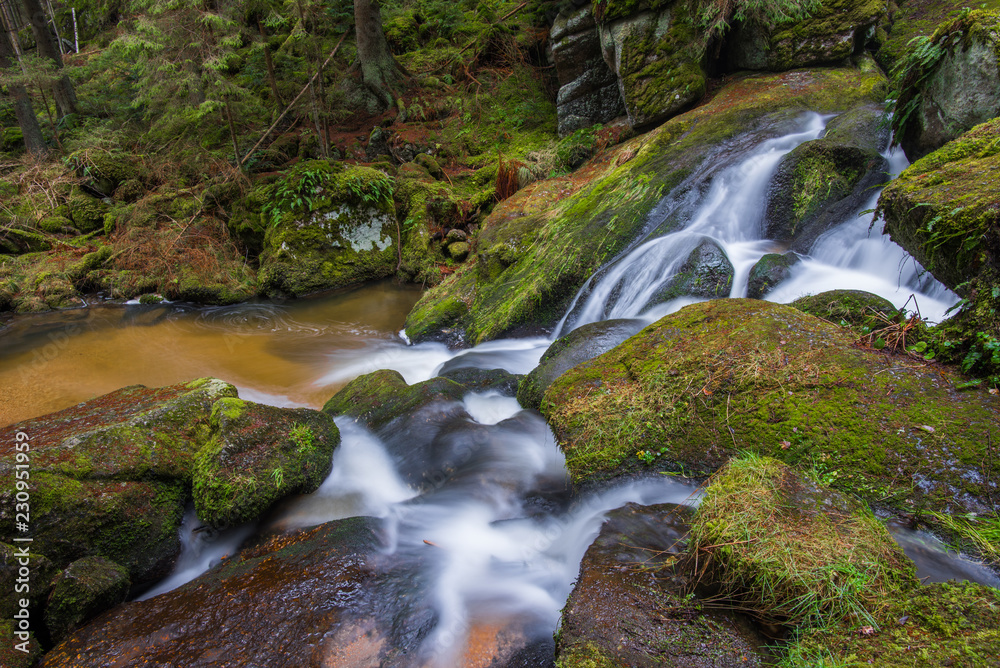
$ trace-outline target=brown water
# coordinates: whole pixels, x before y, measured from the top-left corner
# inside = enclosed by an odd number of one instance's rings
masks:
[[[107,305],[14,318],[0,333],[0,426],[55,411],[131,384],[160,386],[211,375],[235,384],[244,398],[278,404],[320,407],[342,384],[316,383],[347,358],[329,353],[356,349],[362,355],[373,339],[391,339],[403,325],[405,317],[421,294],[418,288],[386,282],[298,301],[249,303],[226,307],[199,307],[172,305],[139,306]]]

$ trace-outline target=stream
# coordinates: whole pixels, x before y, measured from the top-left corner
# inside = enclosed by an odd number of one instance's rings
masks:
[[[151,598],[198,576],[256,532],[275,533],[362,514],[383,518],[391,538],[385,552],[423,564],[428,585],[423,593],[437,614],[434,629],[423,641],[423,651],[441,665],[457,665],[468,629],[478,621],[512,617],[524,620],[540,638],[551,638],[587,547],[593,541],[606,513],[627,503],[697,503],[696,487],[668,476],[656,476],[600,490],[566,503],[551,501],[551,491],[567,487],[563,457],[545,421],[535,412],[522,410],[515,399],[494,392],[467,394],[450,433],[451,443],[470,452],[452,474],[435,485],[415,485],[422,472],[410,469],[399,443],[385,442],[347,418],[336,418],[343,437],[329,476],[316,493],[287,500],[258,526],[247,526],[210,536],[190,511],[183,526],[183,550],[174,574],[142,596]],[[0,335],[0,423],[10,423],[56,410],[129,384],[163,385],[210,375],[235,383],[243,399],[276,405],[318,407],[353,377],[378,369],[396,369],[411,384],[460,366],[528,373],[555,337],[495,341],[457,352],[437,343],[408,344],[398,333],[419,291],[382,283],[331,295],[285,303],[261,302],[212,309],[182,305],[105,306],[16,318]],[[563,335],[585,323],[624,317],[653,321],[695,300],[688,297],[655,304],[653,298],[701,240],[708,238],[723,248],[735,268],[731,297],[746,296],[749,268],[777,245],[761,236],[761,220],[769,182],[782,157],[800,143],[820,137],[829,118],[809,113],[792,133],[765,141],[750,152],[730,155],[700,184],[683,195],[684,223],[678,230],[661,235],[655,228],[594,275],[578,293],[554,333]],[[876,228],[868,232],[872,217],[854,215],[818,238],[808,254],[766,298],[785,303],[805,294],[838,288],[865,288],[901,306],[914,294],[925,319],[940,320],[957,299]],[[897,531],[902,545],[919,560],[922,576],[934,578],[961,576],[997,585],[992,572],[949,553],[925,536]],[[906,165],[899,152],[886,154],[894,175]],[[405,436],[420,442],[432,433]]]

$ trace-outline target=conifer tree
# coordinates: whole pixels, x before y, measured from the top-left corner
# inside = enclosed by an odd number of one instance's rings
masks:
[[[38,0],[20,0],[23,11],[27,17],[40,55],[52,61],[58,69],[62,70],[63,64],[61,52],[49,31],[47,18]],[[60,117],[77,112],[77,100],[75,90],[68,76],[64,74],[54,81],[53,90],[57,110]]]
[[[388,108],[394,106],[399,90],[409,78],[407,74],[391,54],[383,29],[378,0],[354,0],[354,11],[358,58],[364,85]]]

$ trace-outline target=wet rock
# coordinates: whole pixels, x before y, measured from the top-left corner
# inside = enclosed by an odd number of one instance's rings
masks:
[[[309,409],[284,409],[244,401],[237,398],[223,398],[213,404],[211,416],[212,437],[198,453],[193,479],[193,495],[198,518],[215,529],[227,528],[257,519],[273,504],[288,495],[309,493],[316,490],[330,471],[333,452],[340,442],[339,430],[327,414]]]
[[[579,129],[610,121],[625,112],[616,76],[604,61],[601,48],[599,34],[589,6],[562,10],[555,19],[550,34],[552,54],[560,87],[557,97],[558,129],[560,136],[566,136]]]
[[[791,268],[802,260],[794,251],[782,254],[766,254],[751,268],[748,279],[748,297],[754,299],[763,299],[768,292],[791,275]]]
[[[825,487],[774,459],[746,454],[718,471],[707,486],[692,525],[691,550],[697,552],[711,582],[717,583],[723,595],[754,611],[763,620],[794,625],[817,623],[826,618],[837,620],[864,610],[874,614],[885,598],[917,585],[913,564],[869,509],[855,498]]]
[[[879,145],[884,144],[884,132],[879,131],[881,112],[877,107],[863,106],[831,122],[823,138],[801,144],[786,155],[780,163],[771,182],[763,224],[765,238],[791,244],[792,250],[806,253],[821,234],[851,217],[871,198],[873,189],[888,180],[888,163],[879,152]]]
[[[670,282],[650,301],[650,305],[661,303],[680,297],[688,296],[710,299],[728,297],[731,289],[734,275],[734,269],[725,252],[715,241],[707,238],[698,244]]]
[[[58,644],[86,621],[124,601],[129,591],[130,583],[127,569],[105,558],[96,556],[83,558],[72,563],[55,578],[45,614],[45,624],[52,642]]]
[[[1000,420],[1000,405],[986,390],[956,391],[965,378],[948,369],[914,365],[906,356],[889,356],[855,347],[855,333],[783,305],[748,299],[724,299],[690,305],[650,326],[612,350],[563,374],[546,391],[541,405],[566,455],[566,465],[577,482],[614,477],[641,470],[684,470],[688,475],[716,470],[738,450],[752,450],[790,463],[819,462],[837,472],[837,487],[863,496],[895,494],[899,508],[915,512],[919,507],[981,512],[991,507],[992,485],[1000,469],[985,459],[984,428]],[[635,452],[660,450],[666,449],[654,464],[646,464]],[[932,434],[913,425],[930,425]]]
[[[802,297],[789,304],[794,308],[836,324],[845,324],[858,328],[867,327],[871,330],[884,326],[889,322],[895,321],[899,315],[899,310],[889,301],[875,294],[857,290],[833,290],[814,295]]]
[[[389,180],[382,172],[369,168],[318,161],[298,163],[278,184],[274,197],[287,193],[275,203],[264,241],[259,279],[261,289],[271,296],[294,296],[393,275],[398,262],[396,221]],[[297,197],[310,203],[307,207],[295,203]],[[305,186],[310,192],[299,192]]]
[[[727,39],[729,66],[734,69],[766,70],[779,71],[808,66],[838,64],[863,49],[867,32],[887,15],[888,8],[885,0],[828,0],[820,4],[806,17],[787,21],[753,20],[738,23]]]
[[[162,576],[181,547],[177,534],[194,465],[194,456],[210,437],[209,418],[214,401],[237,394],[234,386],[212,378],[202,380],[160,388],[131,386],[53,414],[28,420],[0,430],[0,448],[6,448],[0,463],[0,475],[11,482],[2,491],[4,511],[0,511],[0,540],[9,541],[15,534],[13,491],[16,433],[26,434],[30,445],[32,496],[37,500],[32,509],[32,547],[61,568],[84,556],[103,556],[127,567],[134,583]]]
[[[380,522],[367,517],[332,522],[292,536],[282,536],[223,562],[220,566],[182,587],[148,600],[124,604],[75,634],[44,656],[43,666],[107,666],[108,657],[127,656],[130,666],[168,663],[192,667],[217,666],[275,665],[275,657],[282,657],[282,665],[317,665],[336,650],[361,652],[367,646],[367,655],[379,654],[379,634],[349,633],[346,629],[363,627],[365,619],[388,617],[390,623],[378,626],[390,639],[392,614],[386,614],[390,605],[403,606],[372,594],[371,587],[379,576],[372,554],[381,543],[376,534]],[[331,645],[331,639],[343,641],[351,637],[357,642]],[[219,630],[223,619],[225,632]]]
[[[12,638],[13,642],[4,642],[0,647],[0,665],[12,668],[32,668],[36,665],[43,652],[41,645],[34,634],[29,631],[26,641],[15,635],[16,629],[14,620],[5,619],[0,621],[0,631],[7,640]]]
[[[510,373],[502,369],[482,369],[474,367],[458,367],[441,371],[438,375],[464,386],[467,390],[479,392],[496,391],[506,396],[516,396],[521,376]]]
[[[433,404],[452,404],[460,402],[467,390],[457,382],[439,377],[409,386],[398,371],[390,370],[380,370],[356,378],[334,395],[323,407],[323,412],[333,416],[344,415],[354,418],[375,433],[382,432],[394,420],[406,418],[421,409]]]
[[[631,504],[610,514],[598,537],[584,556],[577,582],[564,610],[557,648],[558,666],[590,665],[671,666],[687,668],[753,666],[764,665],[757,651],[761,643],[745,621],[726,616],[704,613],[697,602],[686,597],[676,581],[656,577],[670,572],[672,559],[682,552],[690,510],[669,504],[647,507]]]
[[[581,326],[553,343],[542,356],[537,367],[521,380],[518,386],[517,397],[522,407],[538,409],[545,391],[552,382],[570,368],[606,352],[642,329],[644,322],[637,320],[607,320]]]
[[[973,127],[1000,115],[1000,12],[978,10],[959,17],[938,27],[929,41],[909,48],[937,49],[940,55],[936,58],[926,57],[903,62],[910,67],[902,73],[903,86],[897,103],[898,113],[912,105],[899,134],[899,141],[909,159],[913,162],[953,140]]]

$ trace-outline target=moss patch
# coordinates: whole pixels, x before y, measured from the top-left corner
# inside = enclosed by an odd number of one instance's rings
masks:
[[[987,433],[995,443],[1000,405],[986,391],[958,392],[956,386],[965,379],[944,369],[913,365],[909,358],[895,358],[855,348],[850,332],[785,306],[752,300],[728,299],[691,305],[657,322],[611,351],[562,375],[546,392],[540,409],[548,418],[566,455],[568,467],[576,481],[656,467],[698,473],[713,472],[739,449],[762,453],[817,472],[840,489],[903,508],[986,509],[1000,471],[987,455]]]
[[[707,564],[710,579],[719,585],[726,596],[753,610],[761,618],[796,626],[850,618],[864,622],[874,621],[873,612],[891,595],[916,584],[913,566],[879,521],[863,505],[849,497],[819,485],[772,458],[748,455],[733,460],[711,478],[692,524],[690,549]]]

